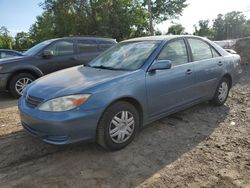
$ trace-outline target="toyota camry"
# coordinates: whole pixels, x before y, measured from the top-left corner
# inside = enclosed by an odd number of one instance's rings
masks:
[[[87,65],[78,66],[53,73],[39,79],[28,85],[19,101],[19,109],[23,128],[33,135],[48,143],[60,145],[84,141],[95,141],[105,148],[112,150],[117,150],[123,148],[131,142],[140,128],[160,118],[205,101],[209,101],[215,105],[223,105],[227,99],[229,91],[238,80],[241,72],[240,57],[236,54],[230,54],[214,43],[204,38],[192,36],[153,36],[132,39],[121,42],[93,60]]]

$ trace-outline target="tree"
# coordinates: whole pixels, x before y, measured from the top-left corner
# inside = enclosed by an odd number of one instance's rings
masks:
[[[181,14],[183,11],[188,5],[186,4],[186,0],[153,0],[155,1],[149,0],[144,0],[144,6],[147,6],[149,11],[149,17],[150,17],[149,21],[150,25],[152,25],[150,29],[151,33],[152,36],[154,31],[153,27],[153,23],[159,23],[166,20],[176,18],[181,15]]]
[[[214,21],[213,24],[213,29],[215,33],[214,36],[215,40],[222,40],[236,38],[246,37],[250,35],[250,21],[245,19],[247,18],[245,16],[242,12],[233,11],[224,15],[220,14],[217,17]]]
[[[226,38],[225,36],[225,32],[224,19],[222,14],[218,14],[217,18],[213,21],[214,38],[216,40],[222,40]]]
[[[87,1],[79,0],[46,0],[40,5],[43,7],[44,11],[43,15],[37,17],[36,23],[31,26],[30,33],[31,37],[36,43],[51,37],[57,37],[81,35],[88,35],[103,36],[115,38],[119,41],[125,39],[132,37],[150,35],[149,17],[152,16],[152,24],[160,22],[170,18],[177,17],[187,5],[185,4],[186,0],[156,0],[152,1],[146,0],[91,0]],[[149,15],[148,6],[149,2],[152,8]]]
[[[92,35],[112,37],[117,39],[117,41],[128,38],[132,35],[133,36],[143,35],[148,27],[147,16],[147,12],[140,2],[135,0],[92,0],[88,1],[72,0],[45,0],[45,2],[41,5],[45,10],[42,16],[38,17],[36,22],[31,29],[32,36],[41,39],[43,39],[51,35],[55,37],[59,37],[75,35]]]
[[[176,35],[184,34],[185,32],[185,28],[180,24],[176,24],[171,26],[168,28],[168,30],[167,34],[171,34]]]
[[[13,42],[13,38],[9,35],[9,32],[7,28],[3,26],[1,27],[0,28],[0,48],[7,49],[12,49]]]
[[[212,39],[213,37],[213,31],[211,27],[209,27],[209,20],[201,20],[198,22],[198,26],[196,25],[194,25],[195,30],[194,35],[196,35],[206,37]]]
[[[56,33],[54,17],[52,14],[46,11],[40,16],[37,16],[36,22],[31,26],[29,31],[29,35],[34,44],[36,44],[42,41],[53,38],[58,37],[59,37],[57,33]]]
[[[28,49],[33,45],[33,41],[30,37],[28,33],[24,32],[20,32],[16,34],[15,39],[15,46],[14,46],[16,50],[23,50]]]

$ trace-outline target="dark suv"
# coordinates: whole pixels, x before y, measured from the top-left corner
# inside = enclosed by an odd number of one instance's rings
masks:
[[[48,40],[40,43],[36,45],[24,53],[23,52],[23,56],[12,58],[4,59],[0,60],[0,91],[8,90],[14,97],[18,97],[22,95],[24,88],[30,83],[36,79],[44,75],[66,68],[83,64],[87,64],[94,58],[107,49],[117,43],[115,39],[102,38],[90,37],[68,37],[66,38],[61,38]]]

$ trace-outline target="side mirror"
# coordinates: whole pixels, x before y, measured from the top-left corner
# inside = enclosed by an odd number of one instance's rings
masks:
[[[52,52],[49,50],[44,50],[42,54],[43,57],[47,59],[53,56]]]
[[[169,69],[172,67],[172,62],[169,60],[156,60],[150,68],[149,70],[150,72],[158,70],[162,70]]]

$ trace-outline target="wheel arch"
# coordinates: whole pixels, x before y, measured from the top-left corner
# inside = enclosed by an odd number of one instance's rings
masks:
[[[223,75],[223,78],[227,78],[229,81],[229,86],[231,89],[232,85],[232,76],[228,73],[227,73]]]
[[[139,127],[141,128],[143,125],[144,113],[143,108],[141,104],[138,100],[133,97],[129,96],[126,96],[119,98],[113,101],[106,107],[101,116],[101,118],[103,114],[106,110],[107,109],[114,104],[121,101],[127,102],[134,106],[138,112],[139,114],[139,118],[140,122]]]
[[[14,70],[10,76],[9,76],[6,87],[8,87],[5,89],[9,89],[9,85],[11,80],[14,76],[22,73],[26,73],[30,74],[37,79],[38,78],[44,75],[43,74],[39,69],[23,68],[25,69],[19,69],[15,71]]]

